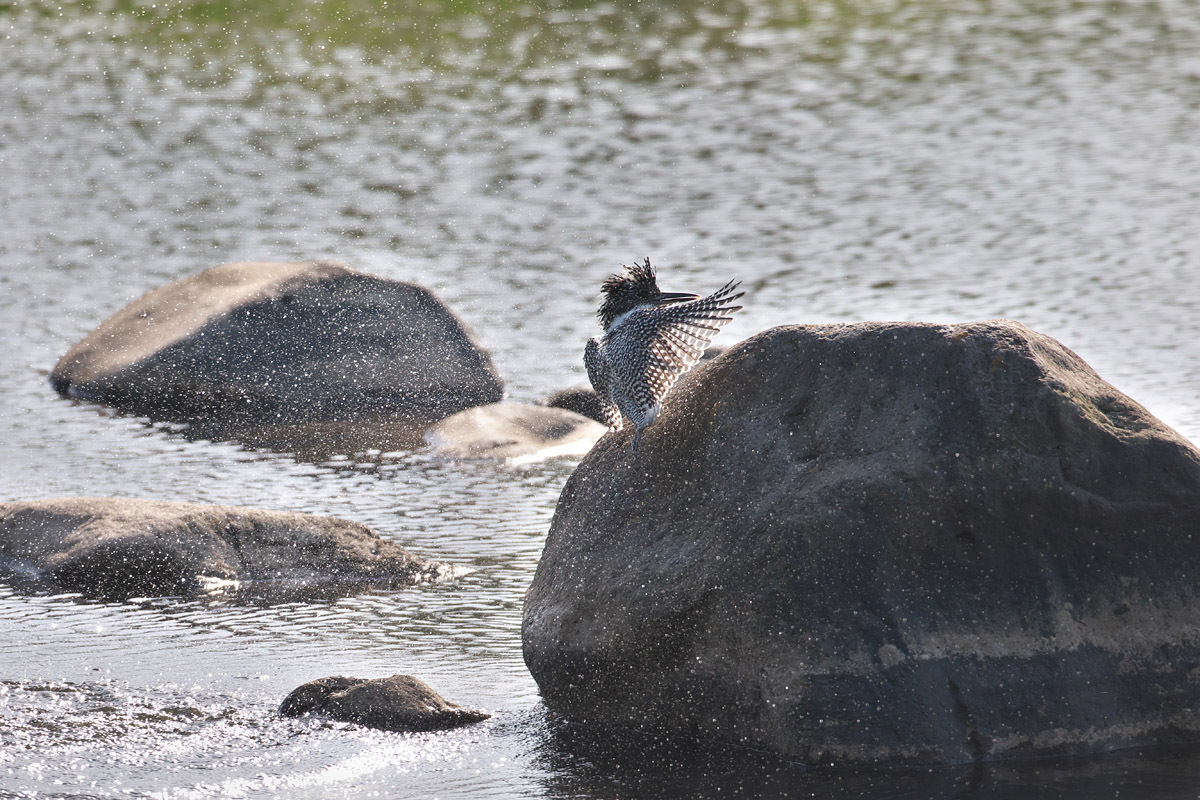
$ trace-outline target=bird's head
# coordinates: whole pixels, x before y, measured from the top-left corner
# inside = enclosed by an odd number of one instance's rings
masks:
[[[659,291],[654,270],[647,257],[642,264],[635,262],[633,266],[624,266],[621,272],[609,276],[603,283],[601,288],[604,298],[597,314],[605,331],[620,316],[642,305],[661,305],[698,299],[698,295],[687,293],[670,293]]]

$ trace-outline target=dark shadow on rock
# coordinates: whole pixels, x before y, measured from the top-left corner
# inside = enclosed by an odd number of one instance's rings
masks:
[[[733,797],[748,800],[790,800],[797,797],[854,798],[858,800],[1024,800],[1049,796],[1063,800],[1092,800],[1099,797],[1136,797],[1140,800],[1174,800],[1190,796],[1200,777],[1200,747],[1166,746],[1061,758],[1047,757],[934,768],[806,766],[730,744],[683,737],[665,737],[569,722],[549,711],[539,743],[533,748],[535,765],[540,768],[542,793],[546,798],[594,798],[598,800],[681,800],[722,800]]]
[[[768,800],[802,797],[852,797],[864,800],[904,797],[937,798],[962,797],[975,778],[971,770],[833,770],[794,763],[732,743],[708,741],[686,737],[670,737],[571,723],[552,714],[548,737],[537,750],[538,761],[548,774],[543,783],[547,796],[653,800],[744,798]]]
[[[285,601],[346,596],[369,590],[398,589],[451,576],[450,566],[420,559],[361,524],[330,517],[238,507],[118,498],[56,498],[29,502],[0,504],[0,569],[20,585],[51,585],[59,589],[108,600],[161,596],[243,598],[250,602]]]
[[[314,715],[394,732],[419,732],[449,729],[486,720],[492,715],[447,701],[423,681],[406,675],[395,675],[381,679],[364,679],[338,676],[314,680],[293,690],[281,704],[279,711],[283,716],[296,717]]]

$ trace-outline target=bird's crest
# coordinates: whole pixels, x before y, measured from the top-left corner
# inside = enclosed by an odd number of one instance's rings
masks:
[[[660,294],[654,269],[647,256],[641,264],[635,261],[632,266],[622,265],[622,271],[609,276],[600,287],[605,298],[596,314],[606,330],[614,319],[642,303],[647,302]]]
[[[622,265],[622,272],[611,275],[602,284],[601,291],[606,295],[627,291],[631,288],[636,287],[653,294],[658,292],[655,270],[651,265],[647,256],[642,263],[634,262],[633,266]]]

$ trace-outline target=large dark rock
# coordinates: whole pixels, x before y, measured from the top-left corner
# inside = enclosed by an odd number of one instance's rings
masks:
[[[108,404],[123,410],[158,418],[280,425],[404,418],[427,421],[502,398],[502,385],[489,358],[457,317],[426,288],[363,274],[329,261],[298,263],[237,263],[218,266],[152,291],[116,313],[62,357],[51,374],[52,385],[63,395]]]
[[[446,565],[421,560],[361,524],[330,517],[238,507],[118,498],[58,498],[26,502],[0,503],[0,570],[29,579],[50,581],[62,589],[105,598],[178,595],[194,596],[219,592],[250,597],[336,596],[366,589],[397,588],[437,579],[451,572]]]
[[[580,456],[586,453],[607,430],[606,426],[566,409],[508,403],[495,403],[462,411],[435,424],[427,433],[426,439],[436,454],[449,458],[505,461],[511,464],[546,460],[551,458]]]
[[[446,700],[423,681],[410,676],[397,674],[387,678],[369,680],[349,677],[327,677],[304,684],[291,692],[281,704],[280,714],[292,717],[315,715],[389,731],[414,732],[448,729],[481,721],[490,717],[487,713],[457,705]]]
[[[630,452],[628,429],[600,440],[562,491],[542,558],[526,600],[523,630],[524,656],[548,706],[574,720],[735,742],[809,763],[949,763],[1200,739],[1200,452],[1055,341],[1010,321],[958,325],[878,324],[783,327],[759,334],[681,380],[636,455]]]

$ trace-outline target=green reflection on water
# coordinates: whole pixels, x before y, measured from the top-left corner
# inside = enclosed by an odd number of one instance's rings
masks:
[[[28,3],[0,3],[0,16],[25,22],[31,31],[69,41],[104,40],[167,58],[172,71],[194,73],[185,79],[207,84],[233,79],[237,66],[249,65],[272,74],[277,81],[312,81],[314,68],[354,65],[385,65],[402,69],[539,80],[538,69],[558,65],[636,82],[658,81],[730,59],[743,59],[766,46],[759,36],[746,34],[817,27],[796,56],[821,61],[857,27],[883,25],[905,16],[906,2],[814,2],[737,0],[653,2],[629,0],[564,0],[532,3],[527,0],[261,0],[252,4],[223,0],[85,0],[62,4],[36,0]]]

